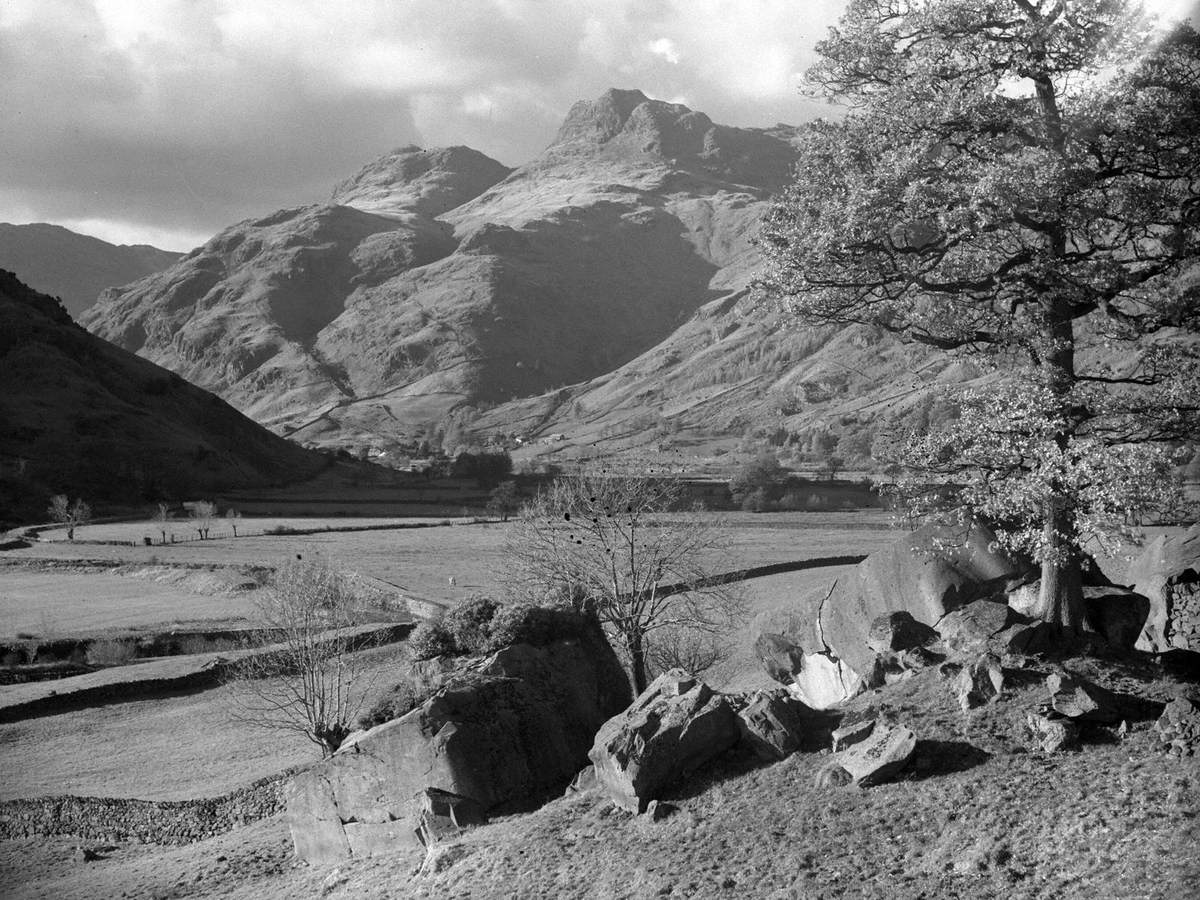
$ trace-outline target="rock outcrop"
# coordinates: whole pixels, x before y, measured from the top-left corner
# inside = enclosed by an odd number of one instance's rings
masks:
[[[726,698],[681,670],[671,670],[655,679],[628,709],[606,722],[599,731],[589,754],[600,790],[622,808],[638,814],[665,789],[734,745],[739,739],[738,719]]]
[[[485,813],[528,808],[560,792],[585,763],[595,735],[605,721],[629,702],[627,682],[614,655],[598,633],[593,641],[569,640],[538,648],[518,644],[471,663],[419,707],[398,719],[350,736],[333,757],[296,778],[288,795],[288,819],[298,857],[310,860],[334,860],[416,841],[414,798],[429,788],[472,800]]]
[[[932,622],[943,640],[972,646],[979,636],[1000,632],[1010,621],[1010,611],[1000,601],[965,612],[971,601],[1002,598],[1005,590],[1032,576],[1031,567],[994,549],[994,537],[983,525],[962,526],[926,525],[907,535],[888,548],[871,555],[829,591],[814,593],[791,609],[763,623],[756,647],[761,658],[770,659],[772,676],[789,684],[796,696],[814,708],[829,708],[884,679],[880,655],[873,645],[897,641],[920,646],[930,633],[919,625]]]
[[[1194,525],[1182,535],[1160,536],[1148,544],[1140,556],[1130,564],[1125,579],[1138,594],[1148,598],[1149,608],[1145,624],[1136,642],[1137,649],[1160,652],[1176,649],[1200,651],[1200,525]]]

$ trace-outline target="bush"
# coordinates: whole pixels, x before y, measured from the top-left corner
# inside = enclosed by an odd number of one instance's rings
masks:
[[[490,653],[517,643],[543,646],[557,640],[582,637],[587,627],[585,616],[572,610],[545,607],[522,603],[501,604],[483,597],[470,600],[447,613],[440,622],[426,622],[417,627],[409,639],[409,648],[415,659],[421,660],[443,655],[460,656]]]
[[[441,622],[422,622],[414,630],[408,639],[408,646],[415,659],[422,660],[444,655],[456,655],[456,650],[453,638]]]
[[[487,651],[490,637],[490,625],[499,605],[496,601],[486,597],[473,597],[449,611],[442,620],[442,625],[451,635],[456,653],[460,655],[469,655]]]

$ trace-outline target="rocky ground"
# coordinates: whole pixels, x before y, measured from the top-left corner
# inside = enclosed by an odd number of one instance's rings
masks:
[[[9,841],[0,845],[0,883],[12,897],[656,897],[1094,897],[1153,898],[1190,897],[1200,876],[1200,769],[1195,758],[1164,754],[1152,717],[1130,721],[1124,735],[1117,726],[1092,726],[1078,750],[1047,754],[1035,748],[1024,730],[1025,715],[1049,698],[1043,679],[1052,666],[1032,661],[1023,669],[1009,665],[1000,699],[964,715],[948,680],[933,669],[852,700],[846,711],[888,711],[918,735],[915,759],[895,781],[873,787],[816,787],[813,780],[829,751],[801,752],[770,766],[727,756],[666,797],[670,812],[658,821],[619,810],[593,793],[556,800],[535,813],[496,820],[451,844],[420,872],[423,854],[413,851],[328,866],[292,863],[286,827],[275,818],[184,848],[94,848],[102,859],[76,861],[77,842],[67,839]],[[1190,686],[1149,663],[1076,659],[1063,661],[1067,671],[1119,692],[1163,703]],[[812,725],[816,743],[833,721],[826,717]]]

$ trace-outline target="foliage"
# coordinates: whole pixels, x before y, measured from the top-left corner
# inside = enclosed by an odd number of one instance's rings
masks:
[[[822,58],[809,75],[813,85],[851,110],[843,122],[817,122],[804,133],[794,182],[771,208],[761,240],[771,268],[762,287],[806,324],[866,323],[976,360],[991,392],[960,397],[962,420],[944,414],[893,458],[914,473],[908,484],[943,480],[967,485],[956,500],[970,512],[994,517],[1010,543],[1031,550],[1042,562],[1041,615],[1072,630],[1082,628],[1081,543],[1092,535],[1146,514],[1172,500],[1160,475],[1169,467],[1164,442],[1195,436],[1200,398],[1199,303],[1182,274],[1200,255],[1200,39],[1190,27],[1160,28],[1126,0],[925,0],[852,0],[838,28],[817,48]],[[936,488],[916,498],[915,511],[928,512],[946,492]]]
[[[520,501],[515,481],[508,480],[501,483],[491,492],[487,506],[487,512],[492,515],[500,516],[503,522],[507,522],[510,515],[519,509]]]
[[[541,606],[528,603],[499,603],[486,598],[474,598],[451,610],[440,621],[423,623],[415,629],[408,642],[415,659],[421,660],[444,655],[459,656],[489,653],[519,643],[542,646],[558,640],[581,637],[587,629],[587,618],[572,609]]]
[[[410,677],[397,683],[377,699],[366,713],[360,716],[357,723],[359,728],[368,729],[403,716],[425,702],[432,694],[434,689],[432,685],[416,677]]]
[[[524,509],[507,542],[510,589],[535,601],[570,599],[580,609],[596,615],[628,665],[634,692],[641,694],[647,684],[649,654],[660,634],[669,631],[685,631],[724,639],[745,616],[746,608],[742,596],[712,574],[711,566],[720,561],[727,542],[719,519],[697,513],[687,519],[671,518],[666,512],[681,505],[683,484],[673,476],[650,478],[619,475],[595,468],[555,481]]]
[[[82,498],[78,498],[72,503],[66,495],[59,494],[52,497],[47,511],[53,521],[63,524],[67,530],[68,540],[74,540],[75,529],[91,522],[92,515],[90,507]]]
[[[349,630],[358,623],[357,600],[349,580],[329,562],[319,558],[287,561],[277,570],[273,587],[260,592],[258,623],[270,646],[260,642],[257,652],[231,668],[229,699],[234,718],[253,725],[301,732],[320,747],[324,757],[332,754],[346,737],[375,681],[360,652],[365,647]]]
[[[774,500],[783,494],[787,479],[788,472],[781,466],[774,452],[766,451],[740,466],[731,479],[729,485],[734,501],[744,509],[750,509],[756,511],[766,508],[767,501]]]

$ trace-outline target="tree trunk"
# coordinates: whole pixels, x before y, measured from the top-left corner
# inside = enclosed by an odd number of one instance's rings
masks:
[[[641,635],[634,634],[627,637],[626,644],[630,659],[630,672],[634,695],[639,696],[644,692],[647,686],[646,657],[646,651]]]
[[[1049,491],[1043,514],[1043,547],[1042,575],[1037,616],[1072,633],[1080,633],[1083,627],[1083,603],[1081,581],[1081,562],[1074,502],[1069,493],[1070,488],[1054,479],[1048,486]],[[1046,414],[1059,417],[1063,424],[1053,437],[1060,451],[1068,450],[1074,426],[1071,407],[1071,391],[1075,384],[1073,323],[1068,305],[1062,298],[1048,297],[1042,304],[1046,319],[1045,345],[1042,349],[1042,371],[1045,384],[1052,393],[1054,405]]]
[[[1083,604],[1080,554],[1074,543],[1074,514],[1068,504],[1050,501],[1047,505],[1044,527],[1044,537],[1048,552],[1042,564],[1039,600],[1035,613],[1037,617],[1059,626],[1069,633],[1077,634],[1083,631]]]

